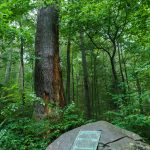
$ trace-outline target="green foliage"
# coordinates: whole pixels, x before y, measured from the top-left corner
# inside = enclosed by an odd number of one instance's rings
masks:
[[[118,110],[120,111],[110,111],[105,114],[106,115],[106,119],[116,125],[122,128],[124,128],[128,130],[132,131],[140,135],[145,138],[145,140],[149,141],[150,140],[149,133],[147,132],[150,128],[150,117],[149,115],[141,114],[139,109],[139,105],[136,104],[132,105],[131,104],[126,106],[120,106],[122,107]]]
[[[75,103],[70,104],[64,111],[63,116],[63,122],[62,120],[63,125],[62,125],[64,129],[65,130],[72,129],[85,123],[85,121],[83,112],[76,107]]]
[[[86,123],[83,113],[76,107],[75,103],[71,103],[70,105],[63,109],[61,109],[55,106],[50,106],[53,110],[52,114],[48,117],[43,120],[37,121],[33,119],[32,114],[33,116],[34,103],[38,101],[42,102],[42,100],[41,99],[36,97],[35,94],[30,91],[30,90],[25,92],[25,103],[23,106],[22,103],[21,98],[19,92],[18,85],[8,86],[1,85],[0,90],[0,104],[1,102],[0,109],[0,146],[1,144],[0,150],[4,150],[8,149],[15,150],[19,148],[19,150],[24,150],[28,149],[35,150],[42,150],[46,148],[49,143],[50,143],[59,136],[63,133],[69,130],[79,126],[85,123]]]
[[[1,148],[2,150],[9,149],[14,149],[14,150],[19,148],[20,150],[29,149],[42,149],[42,147],[46,147],[46,143],[43,136],[43,139],[40,138],[42,137],[44,133],[47,128],[44,127],[47,125],[47,122],[43,121],[44,122],[36,122],[29,118],[17,118],[19,119],[14,119],[8,120],[3,126],[3,130],[2,128],[0,134],[1,132],[0,142]]]
[[[56,108],[57,112],[61,117],[58,119],[51,118],[39,121],[36,121],[30,117],[23,117],[19,116],[16,118],[11,118],[3,121],[0,126],[0,140],[1,150],[12,149],[10,150],[15,150],[19,148],[19,150],[24,150],[28,149],[33,150],[42,150],[46,148],[48,144],[58,137],[58,136],[67,131],[74,128],[79,126],[85,123],[85,120],[83,116],[83,113],[79,112],[74,103],[72,103],[67,107],[63,110]]]

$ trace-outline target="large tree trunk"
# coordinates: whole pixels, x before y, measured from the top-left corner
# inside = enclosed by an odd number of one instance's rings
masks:
[[[56,104],[57,106],[64,107],[65,105],[64,93],[63,88],[61,72],[60,68],[59,49],[59,41],[58,20],[58,11],[55,5],[51,6],[48,6],[50,7],[40,9],[38,13],[37,24],[37,30],[35,46],[35,53],[36,57],[35,66],[35,91],[37,96],[42,98],[45,103],[45,107],[41,106],[43,105],[37,104],[35,110],[36,115],[40,115],[39,117],[44,114],[44,116],[48,114],[50,110],[49,111],[48,105],[50,102]]]
[[[87,65],[86,56],[84,44],[84,37],[83,32],[80,32],[80,47],[82,55],[82,61],[83,71],[84,83],[85,97],[86,104],[87,114],[86,113],[87,117],[87,118],[91,118],[91,108],[90,93],[89,87],[88,74]]]

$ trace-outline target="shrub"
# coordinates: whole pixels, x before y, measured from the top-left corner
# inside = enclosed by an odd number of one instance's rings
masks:
[[[34,150],[44,150],[47,146],[50,143],[60,135],[65,132],[71,129],[79,126],[85,123],[85,120],[83,115],[77,108],[73,102],[72,104],[71,104],[63,110],[59,109],[60,108],[55,108],[57,115],[61,115],[62,116],[58,118],[60,119],[55,120],[52,118],[45,119],[40,121],[36,121],[31,118],[30,116],[26,117],[17,116],[17,117],[12,119],[8,119],[0,124],[0,143],[1,147],[0,150],[17,150],[15,149],[24,150],[29,150],[27,149]]]

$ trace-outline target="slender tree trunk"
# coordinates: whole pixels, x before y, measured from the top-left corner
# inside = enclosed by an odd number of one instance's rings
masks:
[[[11,68],[12,62],[12,48],[9,53],[9,57],[6,68],[5,77],[3,84],[4,84],[4,85],[8,83],[10,79]]]
[[[25,99],[25,88],[24,81],[25,83],[24,78],[24,57],[23,59],[24,53],[24,41],[22,35],[20,38],[20,45],[21,43],[20,48],[20,88],[21,96],[22,104],[24,107]]]
[[[70,53],[71,43],[70,36],[68,37],[67,50],[67,78],[66,91],[66,95],[67,103],[70,103],[70,74],[71,70],[70,63]]]
[[[123,63],[125,76],[126,80],[127,87],[128,91],[129,99],[130,101],[130,88],[129,83],[127,70],[126,65],[125,59],[123,55],[122,49],[121,48],[120,52]]]
[[[105,62],[106,64],[104,57],[105,59],[105,52],[103,52],[103,62],[102,60],[103,64],[102,63],[104,71],[102,77],[103,75],[104,86],[105,84],[105,90],[108,91],[108,86],[107,79],[105,74],[107,71],[106,72]]]
[[[47,107],[50,102],[55,104],[61,107],[65,107],[64,91],[62,81],[62,77],[60,68],[59,47],[59,40],[58,19],[58,11],[55,5],[53,5],[46,8],[44,8],[40,9],[38,13],[37,24],[36,42],[35,45],[35,54],[36,58],[35,65],[35,91],[37,96],[42,98],[45,102],[45,106],[44,107],[40,104],[36,104],[35,111],[36,118],[42,118],[46,115],[47,116],[50,112],[51,110]]]
[[[135,74],[136,82],[137,90],[138,94],[139,104],[140,112],[143,113],[142,100],[142,90],[140,80],[138,76],[138,73]]]
[[[112,56],[110,56],[111,65],[112,69],[113,79],[113,92],[114,94],[118,94],[119,93],[118,82],[118,78],[116,69],[115,58],[117,50],[117,47],[115,39],[113,40],[111,40],[113,45],[113,51]]]
[[[112,71],[113,79],[113,83],[112,87],[114,92],[117,93],[118,93],[118,79],[116,70],[114,57],[111,57],[110,59]]]
[[[108,56],[110,60],[112,71],[113,80],[112,85],[112,89],[113,93],[118,93],[118,79],[116,70],[115,61],[116,52],[117,50],[116,41],[114,38],[113,40],[111,36],[110,39],[111,43],[112,41],[112,48],[113,46],[112,52],[113,50],[112,54],[106,49],[102,47],[98,47],[96,43],[95,43],[90,35],[87,36],[89,37],[91,41],[94,45],[96,48],[101,49],[106,53],[107,53]],[[108,36],[110,36],[109,34]]]
[[[74,95],[75,97],[74,92],[75,94],[74,89],[74,69],[73,64],[74,66],[73,61],[73,50],[72,53],[72,101],[74,101]]]
[[[119,93],[120,95],[120,90],[118,86],[118,78],[116,70],[115,62],[114,57],[111,57],[110,59],[112,71],[112,77],[113,75],[112,84],[112,94],[118,95]],[[117,109],[118,107],[119,106],[115,103],[114,102],[112,99],[110,107],[113,109]]]
[[[76,92],[77,98],[76,96],[77,102],[77,107],[79,104],[79,92],[78,88],[79,84],[79,77],[76,73]]]
[[[124,101],[125,104],[127,102],[126,95],[126,87],[125,82],[126,84],[124,75],[123,71],[122,62],[120,48],[118,43],[118,50],[117,48],[118,52],[119,64],[119,65],[122,82],[122,86],[121,84],[122,91],[121,89],[123,95],[122,98]]]
[[[34,64],[35,65],[33,60],[31,65],[32,69],[32,80],[31,85],[32,83],[31,87],[32,85],[32,92],[34,92],[34,66],[35,68]]]
[[[122,65],[121,60],[121,55],[119,45],[118,46],[118,52],[119,64],[120,71],[122,82],[125,83],[125,77],[124,77]]]
[[[90,63],[91,67],[90,66],[91,70],[92,74],[91,72],[92,75],[91,76],[91,107],[92,113],[91,111],[92,115],[93,118],[94,114],[94,71],[93,62],[93,58],[94,54],[93,56],[93,51],[92,49],[90,55],[91,61],[91,65]]]
[[[83,72],[84,82],[85,96],[86,105],[87,109],[86,107],[87,111],[87,118],[91,118],[91,107],[90,94],[89,85],[88,76],[87,63],[86,58],[86,54],[84,44],[84,37],[83,32],[80,32],[80,47],[82,55],[82,60]]]
[[[95,110],[96,117],[97,119],[97,116],[98,112],[97,114],[99,106],[98,105],[98,99],[97,86],[97,77],[96,66],[97,60],[97,56],[93,55],[94,57],[94,76],[93,81],[94,79],[93,83],[94,81],[94,97],[95,107],[94,112]]]

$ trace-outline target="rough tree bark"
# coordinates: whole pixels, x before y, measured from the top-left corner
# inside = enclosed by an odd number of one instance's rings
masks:
[[[51,5],[53,6],[48,6],[47,8],[43,8],[39,10],[37,20],[37,29],[35,47],[35,54],[36,58],[35,63],[35,92],[37,96],[42,98],[43,99],[45,104],[44,107],[40,104],[36,104],[35,109],[35,114],[38,115],[37,117],[47,116],[50,112],[50,110],[48,107],[49,102],[56,104],[57,106],[64,107],[65,105],[64,92],[60,67],[59,50],[59,40],[58,19],[58,11],[56,5]]]

